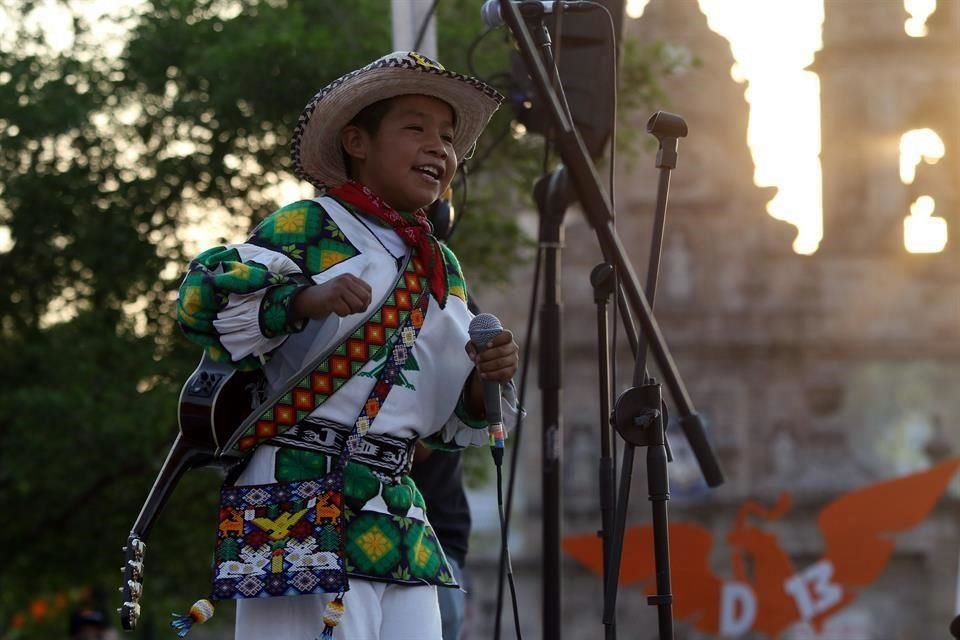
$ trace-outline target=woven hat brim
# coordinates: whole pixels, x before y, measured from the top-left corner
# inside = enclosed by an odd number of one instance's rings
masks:
[[[291,149],[295,174],[319,188],[339,185],[347,181],[339,137],[342,130],[360,110],[380,100],[411,94],[428,95],[445,101],[454,109],[457,119],[454,134],[453,146],[458,158],[463,158],[473,146],[494,113],[504,99],[495,89],[476,79],[449,71],[408,66],[389,65],[371,69],[365,68],[342,77],[318,93],[305,108],[294,133]]]

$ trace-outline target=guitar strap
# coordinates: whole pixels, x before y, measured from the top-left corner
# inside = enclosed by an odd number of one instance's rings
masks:
[[[355,330],[339,343],[324,351],[292,377],[282,389],[270,397],[247,417],[217,454],[248,454],[261,443],[286,432],[321,405],[360,370],[372,358],[378,358],[382,350],[405,344],[405,337],[395,340],[396,332],[406,324],[411,313],[415,311],[421,323],[428,299],[426,271],[419,258],[409,255],[392,290],[381,304]],[[381,386],[378,381],[375,390]]]

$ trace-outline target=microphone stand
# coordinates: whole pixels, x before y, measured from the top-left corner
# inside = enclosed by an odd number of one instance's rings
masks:
[[[635,449],[639,446],[647,446],[648,497],[651,503],[653,522],[656,595],[648,597],[648,604],[657,606],[661,640],[673,639],[672,599],[669,562],[669,535],[667,505],[669,498],[669,482],[667,463],[672,460],[665,433],[666,413],[661,397],[660,387],[646,370],[647,342],[641,335],[636,353],[633,386],[618,397],[615,409],[615,426],[626,442],[621,467],[621,482],[617,497],[617,520],[605,575],[605,597],[603,619],[605,625],[615,625],[615,611],[619,573]],[[658,111],[647,123],[647,128],[660,142],[656,164],[660,172],[647,278],[646,298],[653,309],[661,257],[671,170],[676,167],[678,138],[687,136],[687,125],[679,116]]]
[[[543,637],[561,640],[562,584],[562,552],[561,547],[562,515],[562,415],[560,404],[562,385],[562,305],[560,279],[564,216],[567,209],[577,198],[569,183],[565,169],[561,167],[537,181],[533,194],[540,216],[539,245],[543,252],[544,296],[540,309],[539,325],[540,333],[539,385],[541,390],[542,416],[541,450],[542,454],[541,484],[542,522],[542,551]],[[537,24],[533,31],[537,37],[537,44],[545,61],[552,60],[550,33],[543,21],[543,10],[525,13],[526,19]],[[561,80],[555,76],[553,80],[559,88]]]
[[[601,539],[604,578],[611,572],[612,534],[616,515],[616,490],[614,481],[616,473],[613,430],[610,407],[612,395],[612,368],[610,346],[608,334],[609,318],[608,303],[615,286],[614,268],[606,263],[601,263],[594,268],[590,276],[597,313],[599,380],[601,457],[599,463],[598,478],[601,524],[599,535]],[[604,640],[616,640],[615,621],[604,618]],[[610,587],[605,579],[603,587],[604,607],[610,598]]]
[[[534,197],[540,213],[539,244],[543,251],[544,281],[544,296],[540,311],[540,348],[539,375],[542,403],[542,548],[543,638],[559,638],[562,594],[561,549],[562,512],[562,417],[560,406],[562,383],[561,293],[560,280],[560,253],[563,247],[563,221],[566,209],[575,199],[566,179],[566,173],[562,167],[537,181],[534,190]]]
[[[628,258],[614,226],[610,203],[600,186],[600,182],[583,142],[553,90],[546,71],[536,52],[536,46],[514,3],[509,0],[499,0],[500,13],[516,39],[521,55],[552,120],[555,145],[572,180],[581,205],[597,236],[605,261],[614,266],[620,277],[620,285],[633,319],[640,323],[656,362],[681,416],[680,424],[696,457],[708,486],[715,487],[723,483],[723,474],[706,438],[702,420],[697,414],[680,376],[647,300],[640,288],[638,278]],[[665,470],[665,438],[659,435],[663,429],[663,416],[660,410],[659,386],[654,384],[656,394],[643,392],[645,404],[657,403],[656,415],[632,405],[635,394],[630,394],[630,401],[618,401],[617,422],[627,426],[619,431],[633,435],[636,428],[655,432],[650,442],[657,452],[654,459],[662,455]],[[560,607],[556,597],[560,589],[551,587],[550,595],[553,600],[548,608],[546,588],[544,595],[544,637],[560,640],[559,620],[546,620],[548,611],[552,616],[559,617]],[[663,626],[671,617],[670,608],[655,600],[660,612],[661,638],[668,629]],[[656,487],[658,497],[666,491],[667,487]],[[627,414],[635,409],[637,415],[631,419]],[[665,502],[661,501],[662,508],[665,515]],[[658,584],[661,578],[658,566]]]

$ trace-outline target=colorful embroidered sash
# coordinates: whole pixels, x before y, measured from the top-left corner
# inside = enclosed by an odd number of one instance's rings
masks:
[[[429,300],[423,294],[427,287],[426,273],[419,258],[414,256],[407,264],[394,289],[378,310],[374,313],[330,353],[314,366],[273,403],[269,400],[255,410],[240,427],[242,434],[233,438],[225,449],[229,453],[233,448],[247,454],[262,442],[286,432],[322,404],[348,381],[372,358],[377,358],[382,350],[390,345],[395,334],[422,300]],[[419,311],[416,316],[421,324],[423,311]],[[405,336],[399,344],[406,344]]]

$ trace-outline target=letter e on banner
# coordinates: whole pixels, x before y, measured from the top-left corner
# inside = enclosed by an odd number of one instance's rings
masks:
[[[721,601],[720,632],[722,636],[734,636],[744,634],[752,628],[757,616],[757,599],[749,584],[738,582],[723,582]]]

